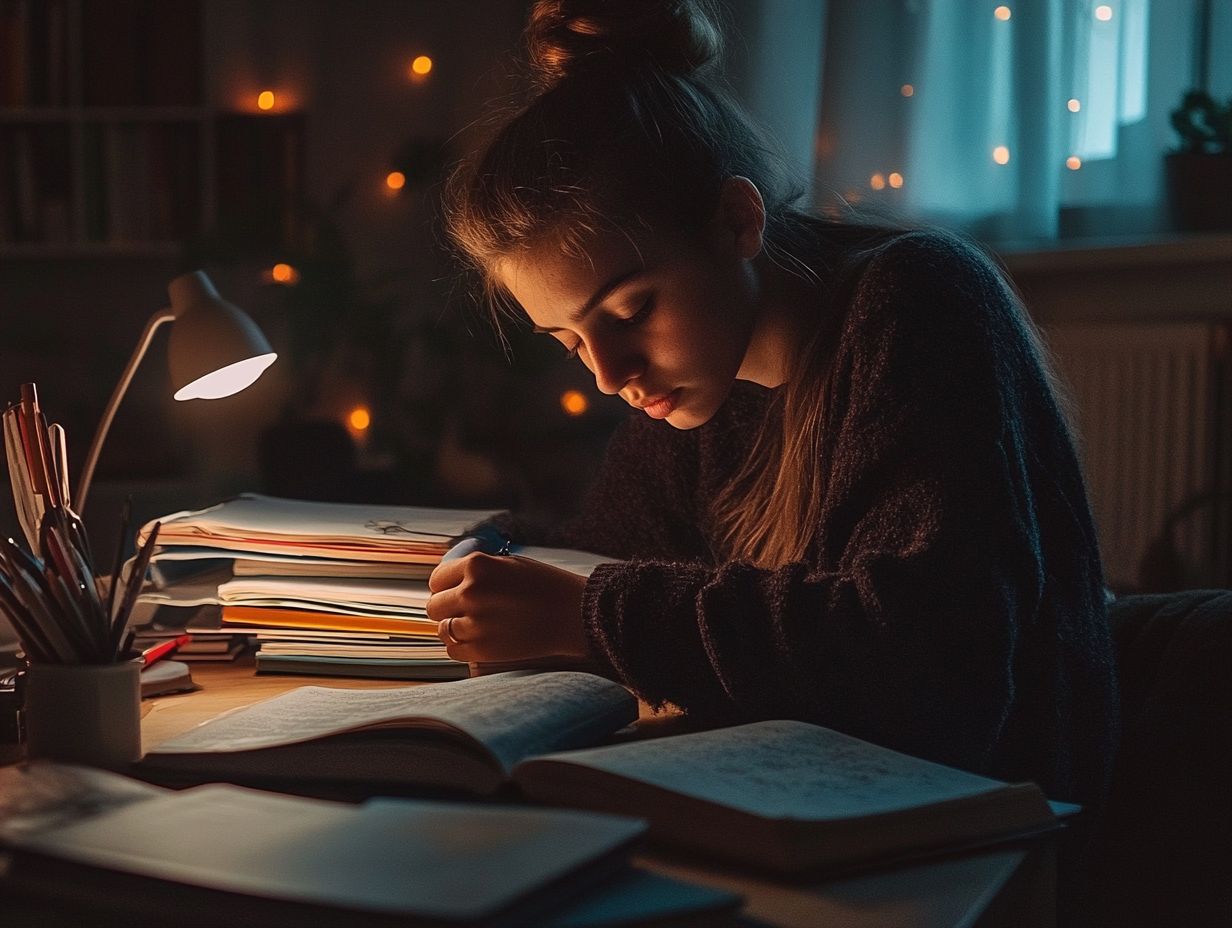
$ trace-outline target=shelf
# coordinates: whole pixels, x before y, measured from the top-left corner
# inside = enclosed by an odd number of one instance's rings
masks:
[[[44,258],[48,259],[106,257],[172,257],[179,254],[182,247],[179,241],[145,242],[128,243],[114,242],[24,242],[20,243],[0,242],[0,258]]]
[[[1059,242],[1053,247],[1002,251],[1002,258],[1012,272],[1075,271],[1131,267],[1221,263],[1232,267],[1232,231],[1218,232],[1160,235],[1130,240],[1107,239]]]
[[[198,122],[210,117],[210,110],[200,107],[176,106],[139,107],[129,106],[107,107],[75,107],[14,107],[0,108],[0,123],[81,122],[116,122],[133,123]]]
[[[0,253],[7,257],[159,255],[175,252],[179,242],[200,235],[213,222],[215,194],[212,169],[213,113],[204,103],[201,0],[39,0],[33,3],[0,4]]]

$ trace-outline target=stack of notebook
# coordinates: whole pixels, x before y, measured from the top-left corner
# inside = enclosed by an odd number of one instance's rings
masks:
[[[151,563],[152,584],[138,599],[145,607],[180,607],[184,620],[166,619],[166,608],[138,633],[139,644],[188,630],[194,640],[178,652],[183,659],[222,660],[234,658],[240,643],[255,642],[258,671],[414,679],[445,679],[466,676],[468,665],[450,659],[426,610],[428,595],[427,577],[460,535],[496,513],[487,511],[306,502],[246,494],[208,509],[163,517]],[[586,576],[605,559],[589,553],[559,549],[514,546],[510,551]],[[152,522],[139,531],[140,542],[152,531]]]
[[[482,511],[309,502],[246,494],[204,510],[179,512],[161,519],[158,546],[151,560],[152,586],[139,597],[146,606],[193,608],[182,624],[160,609],[157,623],[140,630],[141,641],[188,628],[194,639],[180,655],[200,659],[229,659],[237,653],[239,641],[257,643],[257,669],[268,672],[340,674],[417,679],[465,677],[467,665],[451,660],[436,635],[436,623],[426,618],[427,576],[460,534],[495,513]],[[140,529],[139,542],[151,531],[153,522]]]

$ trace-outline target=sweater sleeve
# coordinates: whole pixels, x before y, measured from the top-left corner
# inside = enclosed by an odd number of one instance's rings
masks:
[[[716,567],[656,560],[601,566],[586,586],[583,610],[592,646],[643,699],[655,705],[671,702],[691,713],[718,718],[797,717],[838,728],[889,746],[970,769],[982,769],[1006,720],[1014,694],[1012,666],[1018,622],[1038,604],[1043,578],[1031,495],[1016,368],[1037,364],[1009,294],[988,267],[965,250],[907,236],[870,261],[853,293],[829,380],[822,472],[826,479],[823,514],[807,561],[766,570],[735,561]]]

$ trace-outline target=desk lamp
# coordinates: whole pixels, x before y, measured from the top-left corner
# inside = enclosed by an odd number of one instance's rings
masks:
[[[169,344],[169,362],[176,400],[221,398],[239,392],[252,384],[277,357],[263,334],[243,311],[222,299],[205,273],[198,270],[176,278],[169,284],[170,307],[155,312],[146,325],[138,344],[109,400],[88,452],[73,500],[76,511],[83,512],[94,469],[102,446],[117,409],[156,331],[165,323],[174,322]]]

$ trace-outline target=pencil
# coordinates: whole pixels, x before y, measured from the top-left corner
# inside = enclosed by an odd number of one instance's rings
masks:
[[[120,580],[124,553],[131,516],[131,496],[128,496],[122,508],[120,535],[117,541],[106,607],[106,616],[109,623],[114,622],[114,609],[116,590]]]
[[[8,575],[7,566],[0,562],[0,607],[9,617],[21,640],[23,648],[35,659],[47,661],[54,660],[54,649],[41,633],[35,620],[17,598]]]
[[[120,638],[125,628],[141,587],[154,549],[161,523],[155,522],[145,543],[137,555],[126,586],[123,597],[115,614],[112,618],[112,632],[109,650],[118,658]]]
[[[81,663],[86,656],[79,651],[53,613],[47,608],[55,600],[35,560],[25,552],[11,539],[2,539],[0,545],[5,553],[14,592],[18,600],[22,603],[42,632],[61,663]]]
[[[38,445],[34,415],[37,396],[35,384],[21,384],[21,398],[18,408],[18,425],[29,478],[35,494],[46,495],[45,470],[38,459]]]

